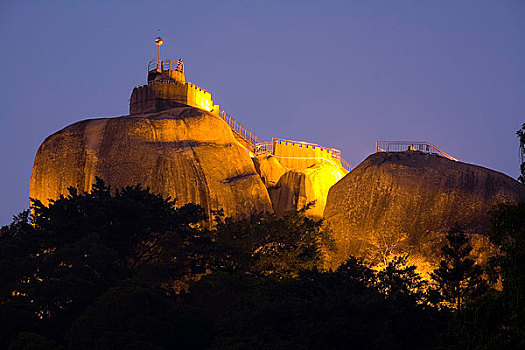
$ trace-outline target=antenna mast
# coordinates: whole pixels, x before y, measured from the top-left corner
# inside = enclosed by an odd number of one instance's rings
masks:
[[[158,29],[158,36],[155,40],[155,43],[158,47],[157,67],[158,70],[160,66],[160,47],[163,43],[163,39],[160,36],[160,29]]]

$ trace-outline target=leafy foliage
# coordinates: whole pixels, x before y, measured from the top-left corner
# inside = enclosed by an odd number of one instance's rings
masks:
[[[192,349],[201,349],[209,346],[210,324],[203,316],[193,310],[178,309],[168,302],[164,298],[142,282],[128,279],[119,282],[98,298],[94,302],[85,313],[74,321],[67,333],[67,344],[70,349],[121,349],[130,347],[144,349],[171,349],[175,348]]]
[[[321,228],[323,223],[304,216],[304,210],[298,212],[292,212],[280,217],[272,213],[260,213],[244,219],[235,221],[218,219],[215,230],[209,231],[207,236],[194,237],[190,250],[193,254],[194,266],[198,266],[198,271],[227,271],[259,275],[290,276],[297,276],[301,270],[309,270],[323,267],[323,250],[332,248],[332,242]]]
[[[31,222],[28,212],[21,213],[9,226],[2,228],[0,239],[0,329],[2,342],[13,338],[23,329],[62,342],[65,331],[76,317],[118,280],[138,276],[155,288],[165,287],[185,273],[184,261],[176,258],[180,244],[175,244],[191,231],[198,231],[198,224],[205,218],[202,209],[193,205],[175,209],[173,201],[152,194],[146,189],[136,186],[113,191],[98,178],[90,193],[79,194],[71,188],[67,197],[63,196],[44,207],[40,201],[33,201]],[[0,343],[0,347],[6,347],[7,343]]]
[[[491,240],[500,247],[501,253],[491,260],[491,267],[501,279],[503,289],[494,303],[498,309],[494,314],[499,316],[497,320],[498,333],[494,335],[500,339],[500,343],[506,344],[507,348],[525,348],[525,220],[525,203],[521,202],[516,205],[499,205],[492,211]]]
[[[398,300],[403,298],[407,298],[414,302],[425,302],[426,297],[425,293],[427,288],[427,284],[416,271],[416,266],[411,265],[407,265],[408,255],[394,257],[383,269],[377,272],[374,285],[381,293],[394,300]]]
[[[209,275],[192,285],[190,296],[193,303],[213,313],[216,326],[213,349],[287,349],[291,348],[298,349],[413,349],[428,348],[437,342],[437,331],[440,320],[437,314],[428,312],[416,304],[408,302],[395,302],[386,298],[373,287],[369,287],[362,283],[363,279],[368,273],[366,267],[362,266],[363,274],[349,275],[348,270],[344,268],[334,272],[322,272],[314,270],[303,271],[296,278],[269,279],[223,272]],[[358,260],[352,259],[351,264],[356,265]]]
[[[38,334],[26,332],[21,332],[13,342],[9,346],[8,350],[24,350],[28,349],[41,350],[63,350],[66,349],[62,346],[57,346],[56,342]]]

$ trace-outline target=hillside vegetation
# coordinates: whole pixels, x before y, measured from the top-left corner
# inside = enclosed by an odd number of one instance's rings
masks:
[[[205,211],[193,203],[175,209],[175,203],[138,186],[113,191],[98,178],[90,193],[78,193],[74,190],[47,205],[33,201],[31,217],[28,211],[17,216],[11,224],[2,228],[0,238],[0,347],[14,349],[107,349],[126,348],[154,349],[327,348],[413,349],[458,346],[469,348],[498,348],[502,343],[518,347],[523,336],[523,244],[525,205],[503,205],[495,210],[492,237],[505,254],[494,259],[491,272],[503,280],[503,291],[488,288],[477,266],[468,258],[469,243],[459,227],[453,227],[444,248],[443,261],[435,282],[422,280],[404,256],[399,256],[381,269],[372,269],[357,258],[351,257],[335,271],[323,270],[325,253],[333,249],[333,242],[321,223],[304,216],[304,212],[293,212],[281,217],[266,212],[235,222],[216,212],[213,228],[208,228]],[[474,286],[479,293],[468,293]]]
[[[13,223],[0,229],[0,348],[19,349],[431,349],[521,349],[525,347],[525,203],[500,204],[492,208],[488,238],[499,251],[482,267],[476,263],[470,239],[460,224],[452,224],[442,244],[439,265],[430,275],[431,279],[421,277],[405,252],[394,253],[382,264],[375,266],[351,255],[334,270],[327,269],[326,259],[338,246],[323,222],[305,216],[308,207],[279,216],[265,212],[233,220],[220,211],[212,211],[191,203],[176,207],[176,201],[151,192],[139,185],[114,190],[97,177],[88,194],[70,187],[69,193],[47,203],[34,200],[30,209],[14,217]],[[522,158],[525,153],[525,123],[518,133]],[[525,175],[525,163],[521,164],[522,183]]]

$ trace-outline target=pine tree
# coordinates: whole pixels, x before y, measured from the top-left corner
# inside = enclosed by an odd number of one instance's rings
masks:
[[[408,264],[408,254],[395,257],[382,269],[377,272],[375,286],[379,291],[390,299],[402,299],[411,300],[415,302],[424,302],[424,291],[426,288],[426,283],[416,271],[416,266]]]
[[[469,255],[472,250],[468,237],[463,231],[457,222],[450,230],[446,236],[447,244],[442,247],[443,258],[438,269],[435,269],[431,275],[438,285],[442,303],[459,311],[463,309],[465,305],[481,296],[487,289],[487,285],[485,281],[482,277],[482,270],[480,266],[475,264],[474,260],[470,259]]]

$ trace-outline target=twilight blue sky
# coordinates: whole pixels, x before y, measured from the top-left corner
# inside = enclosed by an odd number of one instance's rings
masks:
[[[159,27],[164,39],[163,58],[184,58],[187,79],[212,92],[214,101],[261,138],[279,137],[313,142],[341,149],[346,160],[355,166],[373,152],[376,140],[419,140],[431,142],[462,161],[501,171],[514,178],[519,175],[518,143],[515,132],[525,120],[525,1],[442,0],[386,1],[228,1],[131,1],[24,1],[5,0],[0,3],[0,73],[4,78],[0,90],[0,225],[9,223],[13,215],[28,207],[28,186],[34,155],[44,138],[69,124],[87,118],[126,115],[131,88],[145,82],[147,61],[157,55],[153,41]]]

